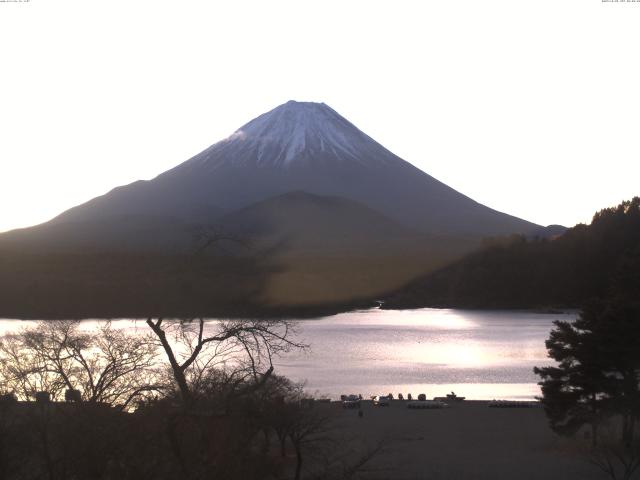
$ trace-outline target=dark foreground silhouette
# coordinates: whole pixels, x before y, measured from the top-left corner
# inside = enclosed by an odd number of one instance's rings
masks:
[[[201,255],[137,254],[133,253],[38,253],[27,251],[4,250],[0,249],[0,318],[42,319],[91,318],[146,318],[149,314],[180,318],[187,317],[309,317],[374,306],[385,292],[424,272],[440,266],[454,255],[450,252],[425,251],[406,255],[378,256],[307,256]]]
[[[357,265],[351,270],[351,278],[340,277],[345,267],[327,275],[322,274],[340,261],[332,258],[327,266],[321,260],[293,272],[280,262],[251,257],[105,253],[49,253],[17,252],[0,250],[0,318],[42,319],[91,318],[146,318],[149,314],[178,318],[205,316],[210,317],[241,317],[314,316],[372,305],[372,299],[353,291],[353,282],[364,285],[366,277],[358,280]],[[352,285],[352,289],[342,290],[353,294],[337,298],[331,292],[345,282]],[[296,293],[299,288],[308,289],[312,297],[306,302],[295,302]],[[282,301],[271,301],[272,289],[278,289],[276,293]],[[377,267],[363,260],[364,268],[372,269]],[[337,277],[337,282],[331,285],[332,277]]]
[[[175,322],[151,317],[135,331],[120,330],[107,322],[89,332],[76,321],[52,321],[0,338],[0,479],[44,478],[49,479],[180,479],[223,478],[227,479],[300,478],[304,470],[326,478],[344,478],[343,471],[357,472],[376,448],[366,441],[347,445],[338,440],[324,441],[331,426],[329,414],[303,393],[302,387],[274,374],[273,358],[291,349],[306,348],[293,338],[295,326],[285,321],[236,321],[209,323],[200,320]]]

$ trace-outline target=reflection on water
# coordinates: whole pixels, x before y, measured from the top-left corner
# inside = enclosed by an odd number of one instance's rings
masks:
[[[536,376],[532,372],[533,366],[549,364],[544,343],[555,319],[573,319],[575,314],[538,314],[527,312],[477,311],[423,309],[406,311],[369,310],[302,322],[300,326],[300,336],[312,346],[308,354],[293,353],[277,363],[277,371],[294,379],[307,379],[307,390],[335,398],[343,393],[360,393],[364,396],[390,393],[416,394],[425,392],[428,397],[442,396],[452,390],[468,398],[481,399],[531,399],[540,394]]]
[[[373,394],[426,393],[428,397],[441,396],[453,390],[459,395],[477,399],[531,399],[540,393],[532,367],[549,364],[544,344],[555,319],[572,320],[576,314],[539,314],[527,312],[478,311],[425,309],[402,311],[388,311],[375,309],[348,313],[312,320],[300,321],[298,338],[311,346],[307,353],[294,352],[276,361],[276,372],[298,380],[305,380],[309,391],[335,398],[344,393],[359,393],[366,397]],[[16,320],[0,320],[0,333],[10,332],[36,323]],[[146,331],[145,321],[117,320],[112,323],[117,327]],[[99,321],[89,320],[82,323],[85,329],[95,328]]]

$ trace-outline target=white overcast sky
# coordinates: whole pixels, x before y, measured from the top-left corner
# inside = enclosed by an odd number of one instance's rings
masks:
[[[288,100],[324,101],[397,155],[481,203],[541,224],[588,222],[594,211],[640,194],[640,3],[613,3],[594,0],[309,1],[286,1],[32,0],[16,4],[5,0],[0,6],[0,231],[42,222],[72,206],[137,179],[149,179],[192,156],[256,116]]]

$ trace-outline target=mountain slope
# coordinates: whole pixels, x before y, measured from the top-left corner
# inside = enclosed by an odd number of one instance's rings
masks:
[[[230,233],[242,240],[249,240],[249,245],[236,246],[235,252],[261,259],[270,267],[271,274],[260,299],[270,306],[289,306],[318,305],[367,299],[389,291],[424,272],[443,265],[468,251],[474,243],[468,238],[427,235],[412,230],[357,202],[339,197],[320,196],[303,192],[289,192],[246,207],[221,218],[216,231]],[[225,250],[233,249],[233,244],[224,244]]]
[[[429,242],[426,236],[405,227],[377,212],[357,202],[340,197],[332,197],[316,195],[300,191],[296,191],[273,197],[233,212],[218,220],[220,230],[232,233],[241,238],[252,239],[264,248],[277,248],[283,253],[310,254],[314,252],[362,255],[385,251],[397,251],[408,246],[426,248]]]
[[[111,216],[70,220],[66,222],[50,222],[34,227],[14,230],[0,235],[0,247],[23,251],[64,252],[86,253],[99,251],[120,252],[126,251],[137,252],[145,251],[152,252],[184,252],[194,249],[194,237],[197,225],[187,223],[179,217],[145,214],[123,214]]]
[[[213,145],[191,159],[149,181],[134,182],[65,212],[52,221],[56,223],[105,219],[134,214],[177,217],[188,223],[213,221],[223,213],[228,213],[271,197],[293,191],[304,191],[312,194],[344,197],[361,203],[408,227],[435,234],[462,234],[480,237],[518,232],[525,233],[539,226],[483,206],[454,190],[396,156],[362,132],[328,106],[314,103],[288,102],[246,124],[228,138]]]

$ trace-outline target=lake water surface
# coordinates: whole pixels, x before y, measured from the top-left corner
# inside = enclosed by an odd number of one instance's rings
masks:
[[[393,393],[413,394],[426,393],[427,397],[442,396],[451,391],[471,399],[532,399],[540,393],[533,367],[552,364],[547,356],[544,343],[556,319],[573,320],[575,313],[547,314],[513,311],[483,311],[444,309],[427,309],[396,311],[372,309],[299,322],[298,339],[310,345],[309,351],[291,353],[275,362],[276,372],[296,380],[305,381],[308,392],[333,398],[350,393],[369,395]],[[14,330],[32,323],[13,320],[0,320],[0,333]],[[114,322],[126,328],[147,328],[142,321],[121,320]],[[86,328],[90,328],[97,321],[85,321]]]
[[[365,398],[373,394],[426,393],[427,397],[442,396],[451,391],[471,399],[532,399],[540,393],[533,367],[553,364],[547,355],[544,343],[556,319],[573,320],[576,314],[540,314],[527,312],[432,309],[393,311],[375,309],[348,313],[300,323],[300,336],[311,345],[310,352],[303,354],[291,354],[276,364],[277,371],[294,379],[307,380],[307,390],[335,398],[344,393],[362,394]]]

